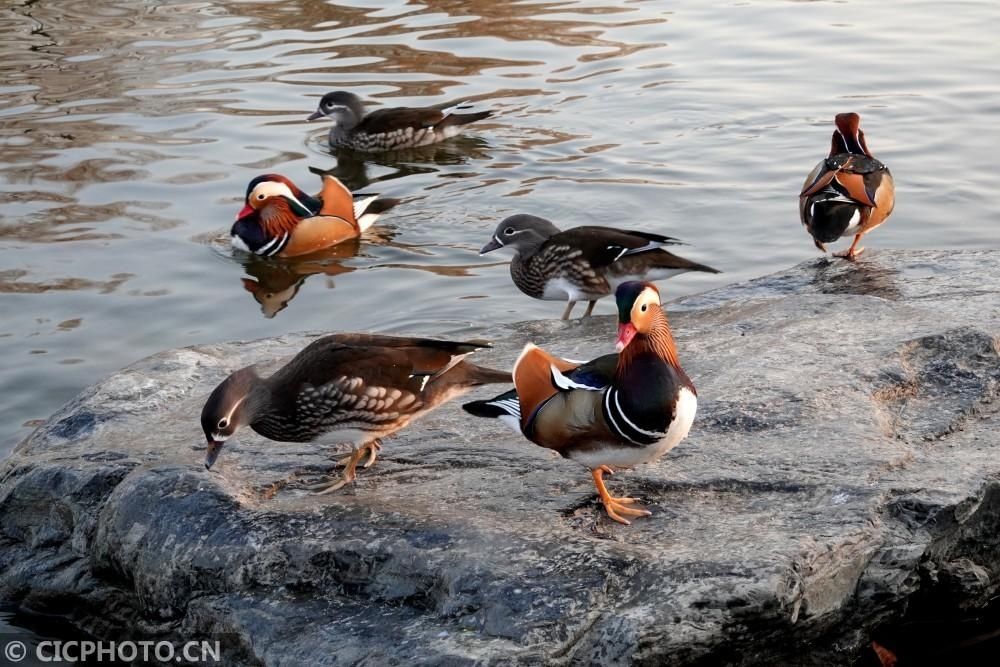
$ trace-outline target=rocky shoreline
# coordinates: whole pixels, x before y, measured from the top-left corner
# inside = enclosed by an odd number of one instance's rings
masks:
[[[308,445],[271,443],[249,432],[228,450],[217,471],[205,472],[197,415],[210,388],[237,366],[294,353],[313,335],[165,351],[93,385],[47,421],[0,465],[0,598],[61,615],[100,638],[224,636],[227,663],[280,665],[487,664],[845,664],[865,652],[874,631],[927,604],[946,618],[987,608],[1000,582],[1000,274],[1000,251],[865,253],[857,264],[818,258],[779,273],[667,304],[683,364],[699,389],[699,413],[689,438],[662,461],[611,477],[609,487],[640,496],[655,514],[624,528],[605,518],[584,470],[450,404],[386,443],[382,458],[346,492],[316,497],[299,488],[330,469],[330,453]],[[485,364],[507,367],[530,339],[574,359],[609,351],[614,327],[610,318],[501,326],[490,332],[496,349],[475,357]]]

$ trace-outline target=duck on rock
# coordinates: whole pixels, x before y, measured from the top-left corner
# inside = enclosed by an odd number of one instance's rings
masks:
[[[357,95],[346,91],[334,91],[323,96],[316,111],[308,117],[309,121],[325,117],[334,123],[327,138],[332,148],[344,148],[365,152],[381,152],[419,147],[439,142],[459,134],[465,125],[489,117],[493,111],[465,112],[472,107],[466,103],[416,108],[404,107],[382,108],[366,114],[363,103]]]
[[[884,164],[873,157],[867,145],[864,132],[860,128],[860,116],[855,113],[840,113],[835,118],[835,124],[829,156],[820,162],[807,177],[799,196],[800,219],[811,235],[817,248],[826,252],[825,244],[849,235],[855,236],[849,249],[834,254],[852,260],[865,249],[857,247],[862,236],[887,220],[894,208],[894,183],[892,175]]]
[[[333,491],[355,480],[357,463],[367,454],[366,469],[374,462],[383,438],[400,430],[412,421],[478,385],[511,382],[510,373],[477,366],[464,359],[475,350],[490,346],[484,341],[462,342],[356,333],[324,336],[310,344],[270,377],[260,378],[253,366],[236,371],[215,388],[202,408],[201,425],[207,441],[206,468],[212,468],[224,446],[245,425],[266,438],[283,442],[317,442],[323,444],[351,444],[353,453],[341,462],[346,465],[341,479],[308,488],[325,493]]]
[[[617,286],[628,281],[665,279],[689,271],[720,273],[716,269],[681,257],[663,249],[664,245],[682,244],[677,239],[648,232],[620,230],[601,226],[581,226],[562,231],[548,220],[533,215],[519,214],[504,219],[497,227],[490,242],[479,251],[481,255],[507,246],[516,252],[510,264],[510,274],[515,285],[524,293],[536,299],[568,301],[561,319],[568,319],[577,301],[590,301],[584,317],[591,315],[597,300],[614,293]]]
[[[626,282],[616,289],[619,323],[616,354],[609,354],[584,364],[560,359],[529,343],[515,363],[513,374],[515,389],[491,399],[465,403],[464,410],[481,417],[499,418],[533,442],[589,467],[600,498],[610,519],[629,525],[628,517],[649,516],[650,512],[638,506],[635,498],[612,496],[606,488],[602,476],[616,468],[627,468],[658,459],[688,436],[697,409],[697,391],[679,363],[672,334],[655,285],[647,282]]]
[[[323,177],[322,189],[318,196],[307,195],[288,178],[277,174],[268,174],[256,177],[247,186],[244,205],[231,229],[231,242],[235,248],[261,256],[286,258],[313,253],[357,237],[372,225],[379,216],[397,204],[398,200],[381,198],[376,195],[360,195],[358,199],[333,175],[316,169],[309,168]]]

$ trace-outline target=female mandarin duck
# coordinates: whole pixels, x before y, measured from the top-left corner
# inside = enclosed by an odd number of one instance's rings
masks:
[[[819,249],[826,252],[825,243],[833,242],[846,235],[853,234],[854,238],[849,250],[834,254],[852,260],[864,250],[857,247],[862,236],[884,222],[892,212],[894,205],[894,181],[887,167],[872,156],[867,146],[864,133],[860,128],[860,116],[855,113],[841,113],[835,117],[836,129],[833,134],[830,155],[818,164],[806,179],[799,198],[800,218]]]
[[[335,148],[347,148],[359,151],[378,152],[419,147],[441,141],[459,134],[464,125],[489,117],[493,111],[484,111],[469,113],[455,113],[471,108],[469,104],[415,108],[399,107],[379,109],[366,115],[361,99],[349,91],[335,91],[323,96],[316,111],[308,117],[309,121],[324,117],[333,121],[334,125],[329,134],[329,144]]]
[[[245,204],[231,230],[231,242],[238,249],[266,257],[292,257],[312,253],[357,237],[372,225],[379,215],[399,203],[392,199],[378,199],[376,195],[364,196],[356,201],[353,194],[334,176],[326,172],[309,168],[323,177],[322,190],[318,196],[309,196],[283,175],[271,174],[256,177],[248,185],[245,197]]]
[[[511,374],[465,362],[465,356],[490,344],[482,341],[459,342],[357,333],[330,335],[314,341],[268,378],[260,378],[252,366],[234,372],[213,391],[202,409],[201,424],[207,441],[206,468],[213,466],[224,444],[245,425],[272,441],[348,443],[355,449],[343,462],[347,466],[340,480],[309,488],[327,493],[354,481],[358,462],[368,453],[367,469],[374,461],[382,438],[392,434],[429,411],[479,385],[511,382]]]
[[[490,400],[470,402],[463,407],[475,416],[499,418],[535,443],[588,466],[608,517],[628,525],[627,517],[648,516],[651,512],[636,506],[636,499],[612,497],[604,485],[603,474],[615,467],[628,467],[656,460],[677,445],[689,432],[697,407],[696,389],[679,364],[672,334],[655,285],[647,282],[628,282],[620,285],[615,293],[619,312],[618,354],[606,355],[584,364],[557,358],[529,343],[512,369],[515,389]]]
[[[581,226],[562,231],[549,221],[533,215],[519,214],[507,218],[498,225],[491,241],[480,250],[481,256],[502,247],[511,247],[516,253],[509,266],[512,280],[522,292],[536,299],[568,301],[561,319],[567,320],[578,300],[590,301],[584,317],[591,315],[597,300],[613,293],[618,285],[632,280],[659,280],[690,271],[720,273],[716,269],[686,259],[664,250],[662,246],[682,243],[673,238],[646,232],[621,230],[597,226]]]

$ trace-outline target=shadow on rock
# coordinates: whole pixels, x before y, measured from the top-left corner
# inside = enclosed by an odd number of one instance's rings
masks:
[[[877,257],[862,257],[854,262],[836,258],[823,258],[816,261],[813,284],[823,294],[852,294],[873,296],[889,300],[898,300],[902,297],[897,283],[899,276],[899,271],[886,265]]]

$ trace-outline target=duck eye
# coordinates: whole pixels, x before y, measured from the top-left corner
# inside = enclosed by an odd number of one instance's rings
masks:
[[[641,307],[641,311],[644,312],[648,311],[647,310],[647,304],[643,304]]]
[[[259,193],[257,196],[257,199],[260,200],[264,200],[266,197],[267,196],[263,193]]]
[[[223,417],[225,418],[220,419],[217,426],[220,430],[228,428],[229,422],[228,418]]]
[[[508,236],[514,235],[514,231],[513,227],[509,227],[504,230],[504,234]]]

